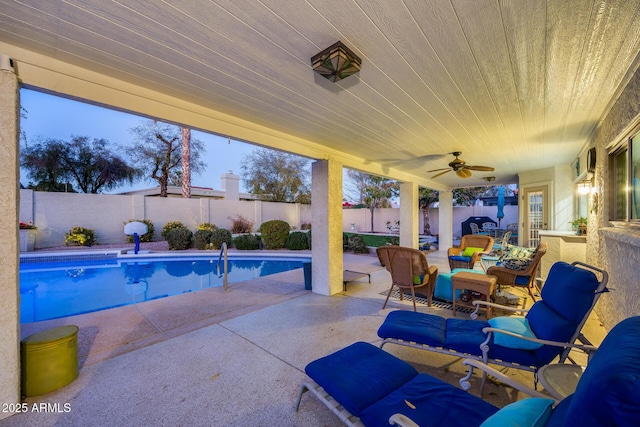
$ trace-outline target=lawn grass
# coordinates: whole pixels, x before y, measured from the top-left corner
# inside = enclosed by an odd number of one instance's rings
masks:
[[[361,234],[363,238],[364,242],[366,246],[374,247],[385,246],[394,242],[395,242],[396,246],[398,244],[399,236],[377,235],[365,234]],[[356,234],[360,234],[360,233],[348,233],[347,231],[346,236],[350,237]]]

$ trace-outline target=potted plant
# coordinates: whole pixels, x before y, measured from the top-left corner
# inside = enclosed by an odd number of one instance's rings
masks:
[[[580,217],[576,219],[571,223],[577,235],[586,235],[587,229],[587,224],[588,222],[586,217]]]
[[[37,227],[31,222],[26,223],[24,222],[19,222],[20,236],[20,252],[29,252],[34,251],[35,243],[36,231]]]

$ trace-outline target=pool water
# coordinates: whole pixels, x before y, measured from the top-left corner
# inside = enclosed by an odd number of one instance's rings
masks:
[[[107,259],[99,261],[50,262],[46,263],[22,264],[20,271],[21,323],[34,322],[102,310],[219,286],[223,284],[222,275],[218,273],[218,260],[199,257],[189,258],[165,258]],[[283,259],[246,258],[239,259],[228,258],[228,283],[243,281],[302,267],[303,258]]]

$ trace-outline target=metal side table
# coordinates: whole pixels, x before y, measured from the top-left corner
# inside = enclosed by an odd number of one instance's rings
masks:
[[[557,400],[561,400],[574,393],[578,383],[585,369],[583,366],[571,364],[561,364],[559,363],[546,365],[539,369],[538,374],[538,379],[541,385]]]

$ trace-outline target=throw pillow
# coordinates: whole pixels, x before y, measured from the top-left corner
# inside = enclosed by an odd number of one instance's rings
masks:
[[[461,255],[461,256],[466,257],[471,257],[475,254],[473,253],[484,251],[484,248],[474,247],[466,247],[463,251]]]
[[[529,325],[528,319],[522,317],[504,316],[500,316],[489,319],[488,322],[491,327],[502,330],[514,333],[531,338],[537,338],[531,329]],[[541,343],[534,342],[525,340],[505,334],[497,333],[495,331],[493,335],[495,344],[504,347],[517,349],[534,350],[543,347]]]
[[[528,268],[532,261],[532,259],[509,258],[502,261],[501,266],[512,270],[516,270],[520,271],[525,270]]]
[[[554,400],[545,398],[528,398],[510,404],[504,407],[484,421],[480,427],[503,427],[507,426],[538,427],[545,426],[550,417]]]

